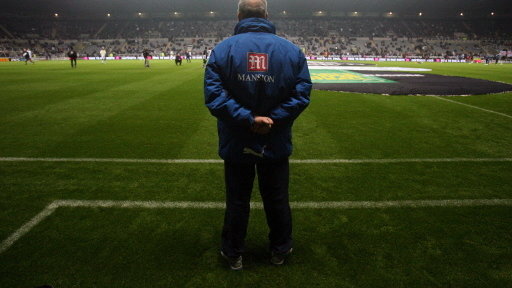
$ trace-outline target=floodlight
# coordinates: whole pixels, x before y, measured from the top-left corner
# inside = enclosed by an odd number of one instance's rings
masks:
[[[421,16],[422,16],[422,12],[419,12],[418,15]]]

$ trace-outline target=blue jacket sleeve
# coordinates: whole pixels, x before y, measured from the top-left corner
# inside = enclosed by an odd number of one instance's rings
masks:
[[[310,100],[310,95],[312,87],[312,84],[306,59],[302,53],[299,54],[299,72],[297,76],[295,88],[288,99],[279,105],[271,111],[269,117],[274,120],[274,124],[281,126],[282,125],[286,125],[292,123],[309,104]]]
[[[230,96],[224,85],[220,74],[220,70],[215,60],[215,51],[212,50],[209,61],[206,67],[205,74],[204,89],[205,103],[211,114],[219,119],[232,125],[243,126],[250,126],[254,123],[254,118],[251,111],[243,106]]]

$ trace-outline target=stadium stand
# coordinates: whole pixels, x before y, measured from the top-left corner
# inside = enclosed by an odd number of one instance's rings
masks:
[[[512,35],[505,20],[484,20],[480,19],[466,20],[449,19],[361,18],[292,19],[274,19],[279,35],[288,39],[301,47],[310,55],[348,55],[386,57],[416,57],[463,58],[469,56],[494,56],[502,50],[512,50]],[[24,48],[31,48],[35,55],[48,58],[62,57],[71,45],[82,56],[97,56],[101,47],[108,47],[109,54],[116,56],[139,55],[143,49],[151,49],[154,55],[168,55],[185,50],[192,50],[193,54],[200,55],[205,47],[212,47],[223,39],[230,36],[236,22],[232,20],[216,19],[186,19],[182,20],[156,19],[94,20],[69,20],[53,19],[26,21],[26,19],[4,18],[0,24],[0,55],[6,57],[18,57]]]

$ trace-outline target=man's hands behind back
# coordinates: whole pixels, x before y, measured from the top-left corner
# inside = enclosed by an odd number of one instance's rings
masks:
[[[255,116],[253,126],[251,127],[251,131],[257,134],[264,135],[269,133],[272,126],[274,124],[272,119],[268,117],[260,116]]]

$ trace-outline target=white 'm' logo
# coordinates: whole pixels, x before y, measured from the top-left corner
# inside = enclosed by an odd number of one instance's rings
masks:
[[[267,71],[268,69],[268,54],[260,53],[248,53],[248,71]]]

